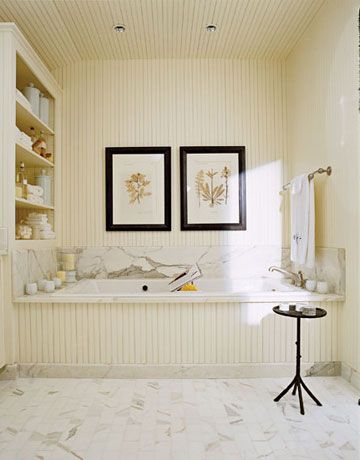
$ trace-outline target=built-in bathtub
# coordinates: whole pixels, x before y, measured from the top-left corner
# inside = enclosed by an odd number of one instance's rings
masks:
[[[51,294],[41,293],[34,296],[22,296],[14,300],[21,302],[34,302],[38,301],[54,303],[69,302],[84,302],[89,303],[104,302],[141,303],[154,302],[178,303],[185,302],[262,302],[305,301],[343,301],[343,296],[335,294],[326,294],[312,293],[290,284],[283,280],[274,278],[248,279],[237,280],[233,279],[209,279],[203,278],[195,281],[198,291],[185,291],[169,292],[169,279],[106,279],[102,280],[86,279],[65,287]]]

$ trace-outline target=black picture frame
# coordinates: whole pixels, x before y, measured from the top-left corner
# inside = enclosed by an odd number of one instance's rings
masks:
[[[171,147],[105,147],[106,193],[106,231],[171,231]],[[151,155],[160,154],[164,155],[164,222],[157,224],[117,224],[113,222],[114,197],[113,190],[113,160],[115,155],[125,155]]]
[[[181,230],[225,230],[242,231],[246,230],[246,174],[245,151],[245,146],[180,146],[180,165],[181,209]],[[193,154],[216,155],[220,155],[224,153],[233,153],[238,155],[239,193],[238,192],[239,208],[239,222],[233,223],[188,223],[188,189],[187,166],[189,156]]]

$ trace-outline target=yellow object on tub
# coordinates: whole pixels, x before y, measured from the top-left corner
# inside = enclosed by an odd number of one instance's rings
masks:
[[[198,290],[196,286],[192,283],[189,283],[185,284],[185,285],[181,287],[180,291],[196,291]]]

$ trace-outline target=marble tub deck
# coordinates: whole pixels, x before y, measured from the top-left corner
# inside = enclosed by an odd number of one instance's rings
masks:
[[[297,399],[288,393],[277,405],[272,400],[290,380],[286,379],[175,380],[31,379],[19,379],[15,381],[0,381],[0,460],[30,459],[139,460],[232,460],[265,458],[271,460],[310,459],[360,459],[360,408],[357,404],[359,395],[353,387],[340,377],[312,377],[304,380],[324,404],[319,408],[305,395],[305,417],[299,414]]]

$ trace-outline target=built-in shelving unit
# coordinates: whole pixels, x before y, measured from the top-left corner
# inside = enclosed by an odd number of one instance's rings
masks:
[[[58,200],[57,192],[59,173],[58,169],[60,150],[59,136],[60,132],[61,89],[52,75],[37,55],[15,24],[7,23],[0,23],[0,44],[8,52],[0,54],[0,67],[3,71],[1,77],[0,99],[2,103],[2,124],[0,131],[2,138],[2,149],[8,153],[2,165],[8,186],[5,192],[5,205],[2,211],[8,230],[9,248],[43,248],[56,246],[56,239],[40,240],[25,240],[17,239],[16,232],[17,224],[26,222],[28,215],[35,212],[47,215],[47,223],[51,224],[51,229],[46,229],[51,237],[56,230],[56,212]],[[17,175],[23,162],[28,185],[43,185],[41,176],[50,176],[50,187],[51,197],[46,200],[51,206],[35,203],[27,199],[29,192],[26,187],[26,183],[15,185],[17,179],[24,176]],[[49,100],[49,115],[46,119],[33,112],[31,105],[21,93],[31,83]],[[27,136],[41,137],[45,139],[47,147],[46,152],[52,155],[48,158],[44,157],[33,151]],[[49,189],[45,183],[45,192]]]
[[[0,193],[1,197],[0,216],[0,227],[4,229],[5,249],[0,259],[0,367],[13,362],[12,345],[14,341],[13,332],[16,328],[16,317],[15,310],[11,308],[13,292],[12,259],[11,255],[14,250],[43,250],[54,249],[58,243],[57,239],[51,239],[53,233],[37,232],[36,235],[50,237],[49,239],[16,239],[16,224],[21,222],[32,212],[46,213],[56,235],[58,217],[55,209],[59,209],[59,194],[57,190],[59,182],[61,119],[61,99],[62,91],[54,77],[35,52],[15,24],[1,22],[0,27]],[[52,177],[52,195],[50,207],[31,203],[17,196],[27,196],[20,193],[20,184],[16,185],[16,174],[22,162],[24,162],[29,183],[34,185],[36,176],[42,175],[42,170]],[[49,99],[49,118],[47,124],[31,112],[31,107],[19,94],[31,82]],[[33,152],[25,136],[20,136],[17,127],[28,135],[33,126],[37,134],[42,130],[48,145],[47,151],[53,155],[48,160]]]

